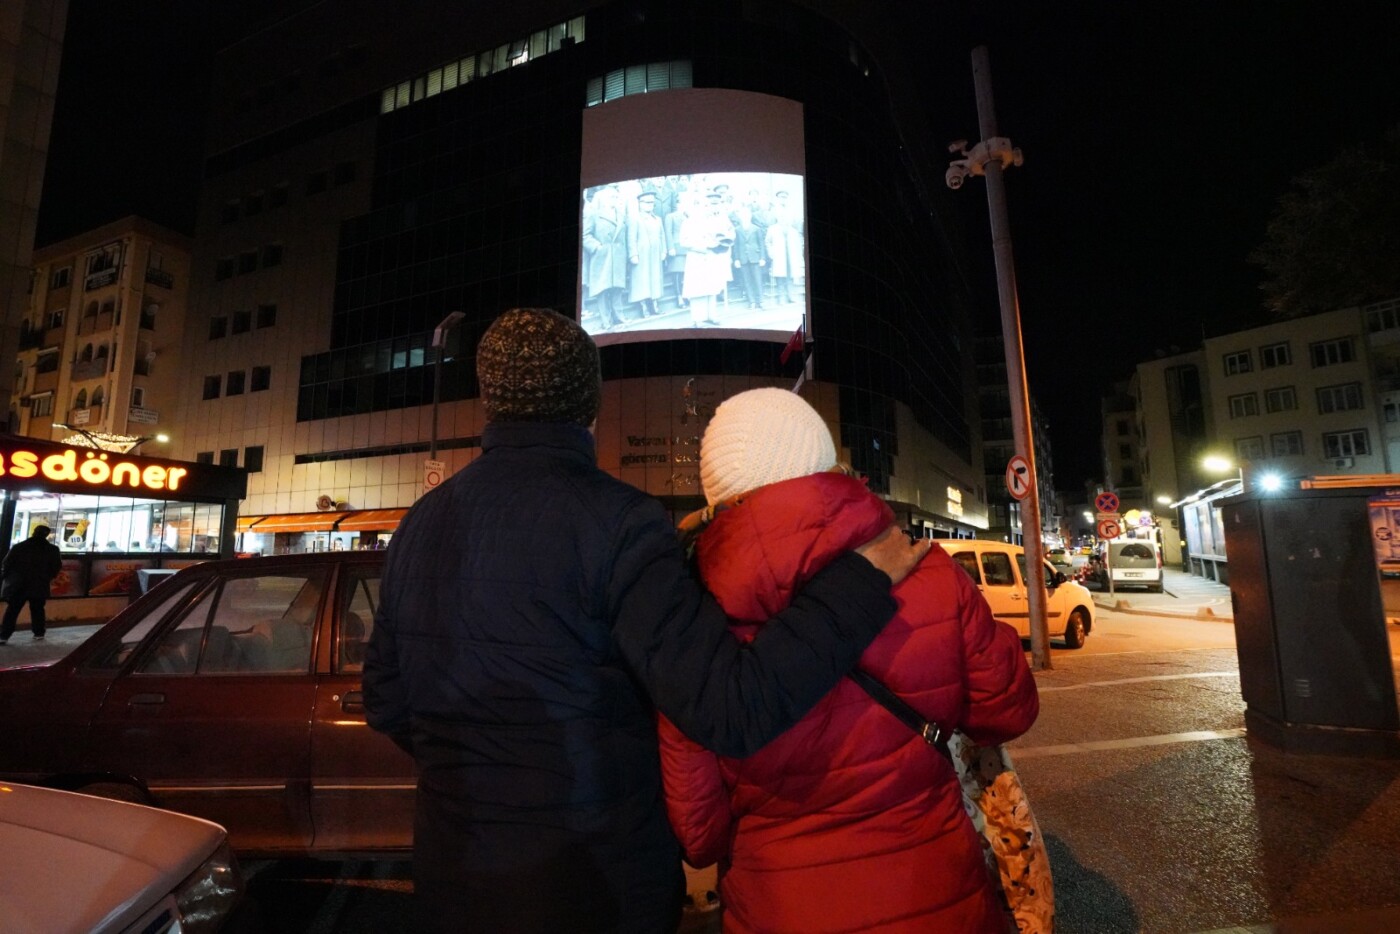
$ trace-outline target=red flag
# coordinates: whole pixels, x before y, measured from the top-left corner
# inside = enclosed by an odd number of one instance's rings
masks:
[[[802,351],[805,346],[803,325],[799,327],[789,340],[783,349],[780,355],[780,364],[785,364],[793,353]]]

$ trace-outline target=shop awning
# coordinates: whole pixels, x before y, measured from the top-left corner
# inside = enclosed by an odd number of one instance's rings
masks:
[[[359,531],[394,531],[407,511],[407,507],[399,508],[368,510],[352,512],[338,522],[335,528],[338,532]]]
[[[336,522],[350,514],[344,510],[323,512],[288,514],[275,514],[264,517],[252,530],[257,533],[282,532],[327,532],[334,529]]]
[[[237,518],[235,532],[242,533],[249,531],[253,526],[267,517],[264,515],[253,515],[251,516],[240,516]]]

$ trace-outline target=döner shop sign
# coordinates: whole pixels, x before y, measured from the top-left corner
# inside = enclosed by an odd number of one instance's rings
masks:
[[[148,458],[15,436],[0,435],[0,489],[31,489],[140,497],[175,498],[186,500],[240,498],[246,495],[246,472],[236,468]]]

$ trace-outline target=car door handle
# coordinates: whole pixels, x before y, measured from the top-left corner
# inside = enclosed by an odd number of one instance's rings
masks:
[[[344,694],[341,700],[342,711],[348,713],[364,713],[363,695],[362,691],[349,691]]]
[[[1019,593],[1009,593],[1009,598],[1013,600],[1021,600],[1025,599],[1024,595]]]
[[[140,693],[132,696],[128,702],[129,706],[134,706],[157,705],[165,703],[167,697],[162,693]]]

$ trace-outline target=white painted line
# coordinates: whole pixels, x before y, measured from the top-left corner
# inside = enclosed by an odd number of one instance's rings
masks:
[[[1238,678],[1238,671],[1230,671],[1198,672],[1150,676],[1066,685],[1038,686],[1038,693],[1044,693],[1121,685],[1136,683],[1221,677]]]
[[[1109,751],[1192,742],[1232,739],[1245,737],[1246,729],[1241,727],[1226,730],[1196,731],[1160,735],[1023,748],[1013,745],[1009,747],[1012,753],[1013,761],[1061,755]]]

